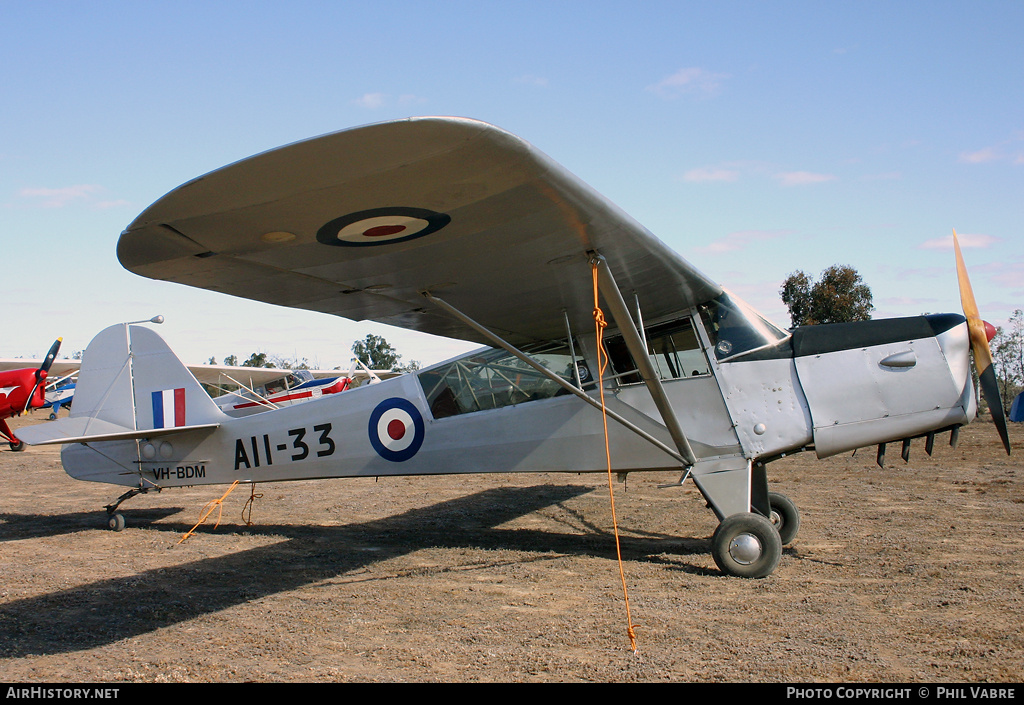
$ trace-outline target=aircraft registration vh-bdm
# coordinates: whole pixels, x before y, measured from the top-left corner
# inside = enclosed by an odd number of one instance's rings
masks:
[[[782,330],[731,295],[561,166],[520,138],[486,123],[467,119],[429,117],[387,122],[329,134],[253,156],[186,183],[151,205],[122,232],[117,249],[120,262],[133,273],[275,304],[395,325],[490,346],[403,376],[294,406],[234,419],[222,413],[155,332],[142,326],[115,325],[99,333],[85,352],[70,417],[22,431],[28,443],[63,443],[62,465],[75,478],[131,487],[108,511],[112,527],[124,526],[116,507],[125,497],[170,486],[343,477],[494,472],[680,471],[680,484],[691,477],[720,522],[710,542],[714,559],[725,574],[760,578],[772,573],[800,523],[795,503],[768,489],[766,465],[784,455],[812,448],[820,458],[865,446],[924,437],[930,453],[935,433],[968,424],[977,412],[969,356],[972,344],[983,382],[992,375],[987,344],[964,271],[960,271],[964,312]]]

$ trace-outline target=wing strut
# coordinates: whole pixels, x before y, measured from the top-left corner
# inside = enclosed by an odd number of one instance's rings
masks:
[[[641,337],[605,259],[597,253],[592,253],[591,262],[597,264],[599,268],[598,286],[609,308],[627,347],[656,405],[685,465],[691,468],[697,461],[691,446],[683,431],[670,401],[652,364],[645,344]]]
[[[447,302],[434,296],[427,290],[421,294],[432,303],[455,317],[481,334],[497,345],[576,396],[599,410],[603,407],[601,403],[591,397],[503,339]],[[686,467],[693,465],[693,460],[687,462],[684,457],[656,438],[621,416],[610,410],[604,409],[608,416],[662,450]],[[692,459],[692,450],[689,455]]]

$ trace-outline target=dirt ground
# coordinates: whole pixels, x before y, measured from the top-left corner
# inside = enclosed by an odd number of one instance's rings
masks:
[[[106,529],[102,507],[121,493],[114,487],[74,481],[62,472],[56,447],[0,452],[0,682],[159,682],[462,681],[921,682],[1024,682],[1024,427],[1011,423],[1014,457],[1005,456],[991,423],[980,421],[963,430],[955,450],[943,438],[930,459],[917,441],[907,465],[890,444],[885,469],[876,467],[874,448],[821,461],[808,452],[771,464],[772,488],[794,498],[803,515],[800,533],[773,575],[760,581],[725,577],[715,567],[708,548],[716,522],[693,486],[658,488],[679,478],[674,474],[636,474],[613,486],[622,543],[623,568],[638,650],[630,649],[626,606],[616,558],[607,477],[554,474],[342,480],[259,485],[249,526],[241,515],[250,491],[240,488],[226,499],[219,529],[209,522],[183,544],[177,542],[224,487],[198,487],[137,497],[123,505],[129,526],[120,534]]]

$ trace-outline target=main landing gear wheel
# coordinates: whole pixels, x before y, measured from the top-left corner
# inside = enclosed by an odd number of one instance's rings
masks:
[[[796,505],[786,496],[779,493],[769,492],[769,501],[771,512],[771,521],[779,533],[782,545],[787,545],[795,539],[800,526],[800,516]]]
[[[10,442],[9,445],[11,450],[16,452],[24,450],[25,444],[23,441],[19,440],[16,442]]]
[[[724,573],[738,577],[761,578],[770,575],[778,565],[782,551],[782,542],[778,532],[770,520],[758,514],[750,513],[740,513],[728,517],[720,523],[712,538],[712,555],[716,564]]]

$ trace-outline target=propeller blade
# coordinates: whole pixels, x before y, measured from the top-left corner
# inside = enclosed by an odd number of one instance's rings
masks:
[[[62,341],[62,337],[55,341],[49,350],[40,367],[35,373],[36,382],[26,400],[22,413],[29,410],[36,392],[45,379],[49,370],[59,351]]]
[[[59,351],[62,341],[62,337],[57,339],[51,347],[40,368],[43,372],[48,372]]]
[[[982,393],[991,413],[1006,452],[1010,454],[1007,425],[993,365],[989,339],[986,330],[986,323],[981,319],[962,255],[955,228],[953,234],[958,280],[963,311],[967,320],[972,351]]]

